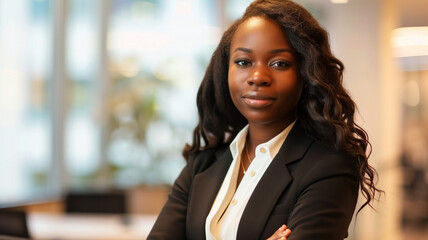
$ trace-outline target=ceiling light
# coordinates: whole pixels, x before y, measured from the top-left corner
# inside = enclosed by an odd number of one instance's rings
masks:
[[[332,3],[337,4],[343,4],[348,2],[348,0],[330,0]]]
[[[428,27],[406,27],[404,28],[398,28],[393,31],[392,42],[392,46],[395,50],[396,57],[400,57],[423,56],[428,56]]]

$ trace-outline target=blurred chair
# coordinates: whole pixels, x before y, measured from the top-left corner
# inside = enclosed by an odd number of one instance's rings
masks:
[[[22,211],[2,210],[0,212],[0,239],[31,239],[28,229],[26,213]]]
[[[125,192],[71,192],[65,195],[65,211],[68,213],[99,213],[122,214],[127,214],[127,200]]]

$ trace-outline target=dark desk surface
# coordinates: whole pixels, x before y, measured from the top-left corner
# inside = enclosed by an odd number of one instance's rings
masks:
[[[3,240],[31,240],[27,238],[12,237],[3,235],[1,235],[0,233],[0,239]]]

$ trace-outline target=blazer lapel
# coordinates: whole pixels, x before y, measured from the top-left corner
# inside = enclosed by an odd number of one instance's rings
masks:
[[[225,148],[216,153],[216,159],[212,166],[205,171],[196,175],[193,181],[191,203],[189,204],[188,215],[188,222],[196,223],[197,227],[193,227],[190,234],[193,239],[205,239],[205,222],[217,194],[232,161],[232,156],[228,147]]]
[[[302,158],[306,151],[309,147],[313,140],[305,134],[304,130],[299,126],[297,122],[290,132],[280,149],[256,187],[243,213],[238,229],[237,239],[258,239],[262,233],[266,222],[279,197],[290,182],[291,182],[292,178],[286,165]]]

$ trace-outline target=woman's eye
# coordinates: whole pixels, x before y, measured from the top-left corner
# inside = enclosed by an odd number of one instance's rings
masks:
[[[273,67],[283,69],[289,68],[291,65],[291,64],[285,61],[277,61],[275,62],[274,62],[270,65]]]
[[[237,64],[239,66],[243,67],[250,66],[251,64],[251,62],[247,60],[243,59],[239,59],[234,61],[236,65]]]

